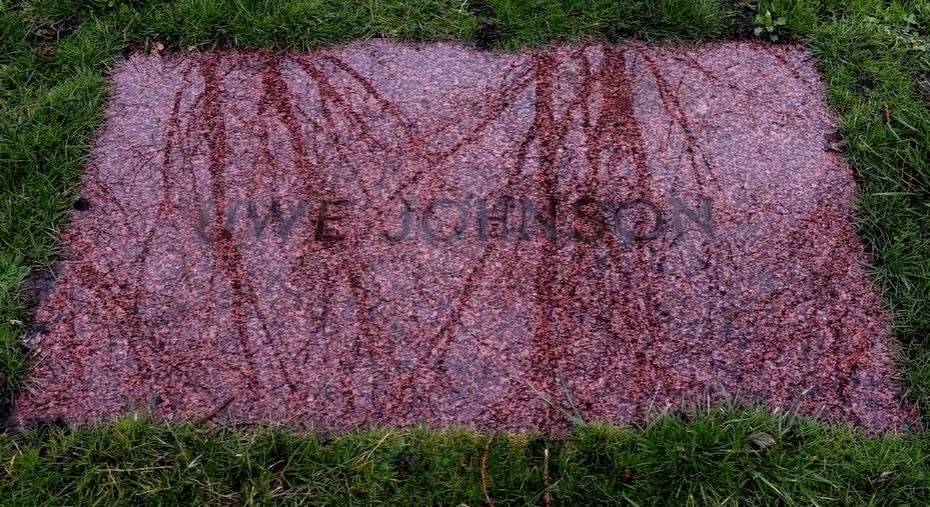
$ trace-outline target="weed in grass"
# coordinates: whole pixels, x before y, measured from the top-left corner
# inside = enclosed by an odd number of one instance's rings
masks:
[[[756,14],[754,33],[757,37],[764,37],[772,41],[778,41],[781,35],[780,30],[786,23],[786,18],[782,17],[773,18],[771,11],[767,10],[763,13]]]

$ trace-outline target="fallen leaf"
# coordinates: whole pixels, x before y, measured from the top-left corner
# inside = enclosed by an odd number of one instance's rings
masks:
[[[772,446],[776,444],[775,439],[770,435],[764,432],[754,432],[750,437],[750,441],[756,446],[760,449],[765,449]]]

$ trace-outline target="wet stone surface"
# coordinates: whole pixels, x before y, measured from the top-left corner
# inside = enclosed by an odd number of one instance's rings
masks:
[[[625,423],[702,400],[738,397],[875,430],[903,430],[915,413],[900,401],[888,315],[861,265],[868,260],[851,220],[855,186],[849,167],[832,147],[835,120],[823,102],[823,86],[808,54],[801,47],[738,42],[687,47],[627,46],[560,47],[529,53],[495,54],[444,44],[419,47],[371,42],[304,54],[219,52],[178,56],[133,56],[116,68],[106,124],[98,138],[63,242],[67,252],[55,284],[37,308],[29,389],[16,402],[14,422],[60,417],[69,422],[101,421],[140,408],[167,420],[270,422],[338,429],[369,425],[470,425],[484,428],[564,430],[570,413],[591,420]]]

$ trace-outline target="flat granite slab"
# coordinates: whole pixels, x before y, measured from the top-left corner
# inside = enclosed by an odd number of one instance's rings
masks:
[[[830,150],[836,121],[823,100],[823,85],[807,51],[798,46],[738,42],[691,46],[568,46],[500,55],[449,44],[415,46],[378,41],[307,53],[233,52],[132,57],[115,68],[107,118],[85,170],[80,205],[62,239],[67,253],[54,286],[37,308],[29,389],[15,402],[14,423],[54,417],[70,422],[98,422],[139,408],[167,420],[267,422],[335,429],[372,425],[470,425],[483,428],[561,431],[571,416],[615,423],[636,422],[665,409],[687,407],[700,400],[738,397],[876,431],[905,429],[915,416],[914,408],[900,400],[888,314],[862,266],[868,259],[852,221],[855,182],[841,155]]]

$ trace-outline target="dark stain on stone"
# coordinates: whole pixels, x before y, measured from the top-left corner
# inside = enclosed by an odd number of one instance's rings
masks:
[[[34,308],[43,302],[54,286],[60,267],[60,263],[55,263],[49,268],[36,268],[32,270],[23,282],[22,287],[22,292],[27,308],[31,309]]]
[[[81,211],[85,211],[89,210],[91,206],[89,200],[82,197],[76,200],[73,205],[74,209]]]

